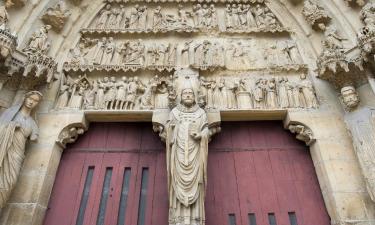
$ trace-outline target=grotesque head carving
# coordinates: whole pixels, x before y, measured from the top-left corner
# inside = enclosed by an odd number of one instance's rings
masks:
[[[358,104],[359,102],[359,98],[355,88],[352,86],[346,86],[341,89],[341,93],[343,102],[347,108],[351,109],[355,108]]]

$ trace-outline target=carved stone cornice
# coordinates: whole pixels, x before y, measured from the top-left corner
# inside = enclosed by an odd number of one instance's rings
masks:
[[[57,141],[56,139],[56,143],[65,149],[67,144],[69,144],[73,143],[78,139],[79,135],[82,135],[85,131],[83,124],[71,124],[63,129],[59,135]]]
[[[288,129],[289,129],[291,133],[296,134],[296,139],[297,139],[306,143],[306,146],[311,146],[316,140],[314,137],[313,133],[310,128],[307,127],[303,125],[297,124],[290,124],[289,126],[288,124]]]

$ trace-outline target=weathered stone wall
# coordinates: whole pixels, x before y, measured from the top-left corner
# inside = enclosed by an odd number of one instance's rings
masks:
[[[201,107],[213,115],[221,114],[221,120],[283,120],[286,128],[309,146],[327,209],[333,224],[347,224],[366,225],[375,224],[375,182],[373,170],[375,161],[373,112],[375,105],[373,69],[374,58],[373,45],[375,21],[375,8],[371,2],[364,6],[361,0],[310,1],[306,0],[242,1],[253,9],[259,4],[271,11],[257,14],[255,10],[251,11],[255,19],[255,26],[248,17],[244,25],[228,25],[225,0],[214,2],[218,20],[216,25],[212,16],[201,25],[191,18],[186,23],[178,13],[177,3],[148,3],[131,1],[126,9],[131,22],[131,7],[147,5],[149,12],[146,24],[136,26],[121,21],[117,28],[103,26],[97,22],[107,4],[101,0],[65,0],[65,4],[50,0],[4,0],[8,7],[0,10],[0,21],[8,11],[8,21],[1,21],[4,38],[0,38],[0,50],[9,49],[9,54],[1,53],[0,96],[0,111],[22,101],[22,96],[29,90],[40,90],[44,97],[38,109],[37,120],[40,131],[38,142],[26,145],[26,155],[17,183],[5,208],[1,209],[0,223],[10,225],[42,224],[61,155],[66,144],[73,142],[83,131],[89,129],[90,121],[145,121],[154,122],[156,132],[162,130],[165,116],[178,100],[178,92],[188,84],[195,90]],[[136,76],[140,82],[132,82],[135,88],[134,107],[114,106],[119,99],[108,97],[110,89],[118,90],[128,86]],[[99,52],[93,50],[102,37],[115,38],[104,46],[114,57],[110,44],[117,50],[123,43],[125,49],[119,61],[98,56]],[[170,26],[154,25],[153,14],[159,4],[163,9],[162,23]],[[181,3],[185,11],[191,11],[196,2],[190,1]],[[29,44],[32,36],[40,38],[40,45]],[[215,100],[224,93],[229,97],[225,102]],[[107,101],[97,93],[100,89],[108,96]],[[114,82],[103,82],[104,77],[113,77]],[[143,53],[128,53],[142,47]],[[120,9],[122,4],[112,3],[113,7]],[[266,18],[264,23],[258,22],[258,18]],[[17,33],[17,45],[12,42]],[[50,24],[46,31],[40,28]],[[101,97],[104,105],[97,102]],[[124,76],[128,79],[121,83]],[[49,38],[42,40],[43,35]]]

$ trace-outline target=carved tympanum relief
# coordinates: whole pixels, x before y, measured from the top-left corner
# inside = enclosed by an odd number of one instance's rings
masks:
[[[25,145],[28,139],[34,141],[38,139],[38,127],[33,116],[33,111],[34,109],[42,99],[42,93],[35,91],[31,91],[26,94],[22,104],[11,107],[3,112],[0,118],[0,182],[1,186],[0,193],[0,208],[4,207],[17,181],[25,155]]]
[[[177,68],[181,68],[190,67],[202,70],[224,68],[231,70],[247,70],[264,69],[289,70],[299,70],[305,68],[296,44],[293,40],[281,40],[273,41],[265,39],[229,39],[217,38],[188,40],[184,39],[180,41],[168,42],[145,40],[117,40],[112,37],[104,37],[102,38],[82,38],[76,47],[70,50],[69,60],[64,65],[65,71],[91,71],[95,70],[118,71],[123,71],[143,69],[157,70],[160,71],[165,70],[170,71]]]
[[[83,33],[109,33],[160,32],[168,32],[172,31],[177,32],[233,32],[238,33],[247,32],[281,32],[286,30],[281,24],[273,13],[262,3],[255,4],[243,3],[223,5],[209,4],[204,3],[200,4],[188,5],[185,3],[172,8],[165,5],[153,5],[149,6],[137,4],[128,4],[107,4],[99,13],[89,28],[80,30]]]
[[[175,75],[155,75],[150,77],[126,75],[119,77],[89,78],[85,75],[74,78],[68,77],[61,82],[60,93],[56,105],[56,110],[67,109],[106,110],[138,110],[165,109],[169,108],[175,104],[177,89],[175,82],[179,78]],[[227,74],[218,76],[200,76],[200,80],[197,103],[208,109],[226,110],[247,109],[263,109],[308,108],[318,108],[318,103],[312,83],[306,78],[301,79],[295,76],[259,76],[246,74],[231,76]]]

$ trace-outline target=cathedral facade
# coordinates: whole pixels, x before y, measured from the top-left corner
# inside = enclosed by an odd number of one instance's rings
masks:
[[[2,0],[0,11],[0,224],[9,225],[166,225],[375,225],[375,2],[370,0],[84,0]]]

